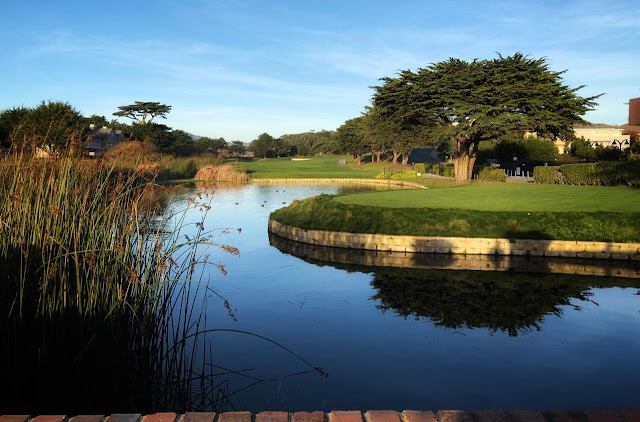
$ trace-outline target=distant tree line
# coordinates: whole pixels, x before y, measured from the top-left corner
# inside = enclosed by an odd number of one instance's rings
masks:
[[[172,128],[153,120],[164,118],[171,111],[171,106],[154,102],[136,102],[130,105],[120,106],[118,111],[114,112],[114,116],[131,118],[133,122],[129,124],[120,122],[114,119],[110,120],[104,116],[96,115],[84,116],[67,102],[55,101],[44,101],[34,108],[14,107],[0,111],[0,146],[4,149],[21,149],[44,148],[52,150],[81,150],[83,143],[92,132],[91,125],[95,128],[107,127],[116,130],[122,130],[127,140],[135,140],[152,143],[157,146],[160,152],[182,155],[188,155],[208,153],[219,154],[224,150],[237,155],[244,153],[246,148],[240,140],[229,143],[223,138],[195,137],[182,130]]]
[[[302,156],[337,153],[342,152],[336,143],[335,132],[331,131],[323,130],[318,132],[312,131],[295,134],[288,134],[275,138],[267,133],[263,133],[250,143],[249,150],[253,152],[255,157],[260,158],[269,158],[301,155]]]

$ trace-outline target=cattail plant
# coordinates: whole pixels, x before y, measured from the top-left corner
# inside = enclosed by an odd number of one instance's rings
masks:
[[[195,351],[198,346],[197,332],[201,327],[206,296],[199,291],[211,289],[199,280],[206,262],[207,247],[213,245],[237,254],[234,248],[218,244],[201,222],[189,228],[184,219],[187,211],[196,207],[206,212],[209,206],[206,198],[196,198],[181,202],[185,208],[179,209],[172,203],[169,188],[161,188],[136,173],[118,173],[107,163],[70,157],[39,159],[27,154],[14,154],[0,160],[0,303],[4,362],[12,362],[14,366],[34,351],[35,368],[54,357],[61,360],[51,364],[64,366],[65,359],[79,362],[105,345],[105,331],[111,347],[116,345],[127,356],[121,367],[132,380],[129,384],[144,400],[135,404],[139,409],[178,408],[195,408],[192,397],[194,379],[206,375],[195,368]]]

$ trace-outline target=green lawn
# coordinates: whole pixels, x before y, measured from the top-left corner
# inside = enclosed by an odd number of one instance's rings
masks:
[[[335,200],[344,204],[399,208],[460,208],[487,211],[507,211],[584,212],[640,212],[640,189],[620,187],[577,186],[513,183],[497,183],[493,184],[477,184],[441,189],[389,191],[352,194],[339,197]]]
[[[617,187],[594,187],[497,183],[467,185],[453,188],[383,191],[334,196],[324,195],[294,202],[289,206],[276,211],[270,215],[274,220],[300,228],[334,231],[407,235],[571,240],[629,242],[640,242],[640,189]]]
[[[251,174],[255,178],[374,178],[380,171],[376,169],[359,169],[348,167],[342,167],[337,163],[341,159],[346,159],[348,164],[354,161],[348,156],[317,156],[305,161],[295,161],[290,158],[292,157],[263,159],[249,162],[238,162],[236,165],[239,170],[243,170]],[[303,157],[293,157],[296,158],[305,158]]]

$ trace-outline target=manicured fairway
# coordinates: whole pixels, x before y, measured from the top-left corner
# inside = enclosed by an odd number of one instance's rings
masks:
[[[621,187],[574,186],[558,185],[495,183],[462,186],[453,188],[372,192],[354,194],[337,197],[334,200],[344,204],[397,208],[459,208],[488,211],[533,211],[560,212],[640,212],[640,189]]]
[[[379,170],[362,170],[349,167],[341,167],[338,163],[340,159],[346,159],[348,164],[353,160],[348,156],[322,156],[318,157],[309,157],[309,160],[300,161],[290,159],[292,157],[264,159],[248,162],[241,162],[237,163],[237,169],[246,171],[251,174],[253,178],[374,178],[379,172]]]

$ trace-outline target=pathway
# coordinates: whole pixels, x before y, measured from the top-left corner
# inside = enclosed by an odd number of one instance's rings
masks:
[[[139,414],[85,415],[69,417],[62,415],[43,415],[31,418],[25,415],[8,415],[0,416],[0,422],[486,422],[615,422],[640,422],[640,409],[597,410],[591,409],[582,411],[560,410],[547,411],[515,410],[508,412],[496,410],[465,411],[461,410],[417,411],[406,410],[402,412],[386,410],[369,411],[363,414],[359,411],[333,411],[326,414],[320,411],[291,413],[275,411],[261,412],[252,416],[251,412],[197,413],[178,414],[174,413],[159,413],[143,416]]]

